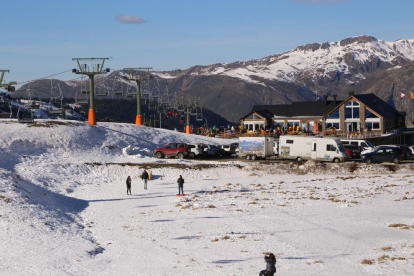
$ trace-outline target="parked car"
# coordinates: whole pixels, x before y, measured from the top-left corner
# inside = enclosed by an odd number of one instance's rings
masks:
[[[352,155],[348,157],[351,158],[360,158],[362,150],[362,148],[361,147],[356,145],[346,144],[347,145],[343,145],[345,149],[346,149],[350,150],[352,154]]]
[[[206,157],[217,157],[219,156],[219,152],[220,150],[216,147],[213,145],[209,145],[203,144],[203,147],[205,154]]]
[[[189,148],[186,143],[169,143],[166,147],[162,148],[158,148],[153,151],[154,155],[158,158],[169,157],[178,157],[176,158],[182,159],[185,157],[189,156],[190,150],[189,152]]]
[[[189,158],[193,158],[192,159],[199,157],[203,155],[203,149],[202,144],[187,144],[187,145],[189,149]]]
[[[375,148],[373,151],[365,153],[361,155],[361,161],[363,162],[370,163],[377,162],[375,163],[388,162],[392,162],[396,164],[400,163],[405,157],[403,152],[399,147],[391,146],[382,146]]]
[[[408,146],[404,145],[386,145],[384,146],[396,147],[400,148],[403,151],[404,155],[404,159],[408,160],[412,158],[412,151]]]
[[[223,150],[223,156],[232,156],[230,155],[235,154],[235,150],[236,148],[235,146],[231,144],[230,145],[226,145],[220,144],[222,145],[215,145],[219,148]]]
[[[373,149],[374,147],[374,146],[371,142],[367,140],[351,139],[341,139],[343,145],[354,145],[359,146],[364,150]]]

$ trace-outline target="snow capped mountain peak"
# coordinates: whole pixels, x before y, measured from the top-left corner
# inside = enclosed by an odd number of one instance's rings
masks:
[[[226,63],[219,63],[207,66],[195,66],[181,73],[195,76],[224,75],[245,80],[252,83],[267,85],[259,79],[275,80],[286,82],[293,82],[301,84],[301,79],[306,78],[311,78],[312,82],[316,83],[319,78],[327,77],[331,77],[338,73],[347,76],[349,82],[354,83],[365,78],[364,74],[377,68],[381,67],[385,69],[399,65],[405,62],[414,60],[414,39],[401,39],[391,42],[384,41],[368,35],[360,35],[362,36],[349,37],[336,42],[311,43],[299,46],[291,50],[259,59]],[[163,73],[160,77],[164,77],[173,78],[181,74],[175,75],[171,75],[167,73]]]

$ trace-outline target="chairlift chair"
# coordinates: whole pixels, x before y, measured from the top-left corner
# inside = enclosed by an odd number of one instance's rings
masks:
[[[132,98],[136,96],[137,94],[137,92],[134,87],[129,87],[128,86],[127,91],[126,97],[128,98]]]
[[[189,115],[196,116],[198,113],[198,111],[196,107],[190,107],[192,108],[188,108],[190,109],[189,113],[191,114]]]
[[[53,106],[49,107],[49,114],[62,114],[63,112],[63,94],[60,88],[60,86],[58,82],[56,86],[55,87],[52,83],[51,88],[51,95],[49,103]]]
[[[32,100],[32,96],[34,93],[29,90],[31,90],[30,87],[31,82],[29,82],[28,85],[27,89],[26,89],[28,93],[28,105],[27,103],[28,108],[33,109],[38,109],[40,108],[40,104],[35,102],[36,101]]]
[[[75,98],[75,102],[80,105],[87,105],[88,103],[88,98],[86,97],[87,98],[80,96],[82,95],[81,90],[77,90],[79,91],[76,91]]]
[[[160,98],[160,94],[161,94],[159,89],[160,88],[156,87],[152,90],[151,95],[151,97],[154,99],[158,99]]]
[[[26,108],[21,105],[20,104],[18,110],[17,114],[18,122],[21,123],[32,123],[34,122],[33,113],[31,110]]]
[[[186,120],[185,116],[183,113],[180,117],[179,123],[180,122],[182,124],[184,124]]]
[[[81,94],[85,94],[89,95],[90,93],[89,87],[86,79],[83,75],[81,81],[81,89],[80,87]]]
[[[155,110],[157,109],[157,105],[155,101],[152,99],[150,99],[148,103],[148,109],[151,110]]]
[[[2,97],[0,100],[0,118],[11,118],[12,114],[12,108],[10,104]]]
[[[150,91],[149,81],[147,82],[143,82],[141,85],[141,95],[145,96],[149,96],[151,94]]]
[[[177,105],[177,111],[180,112],[184,112],[185,110],[185,106],[183,104],[179,103]]]
[[[168,87],[166,87],[166,92],[162,94],[160,99],[160,103],[166,105],[164,104],[169,104],[170,101],[168,91]]]
[[[196,116],[196,121],[203,121],[203,117],[202,113],[198,113]]]
[[[40,103],[33,100],[33,101],[30,102],[28,107],[31,109],[40,109]]]
[[[122,96],[123,94],[123,90],[122,81],[115,81],[113,85],[113,95],[118,96]]]
[[[109,95],[109,91],[108,93],[106,86],[103,84],[99,86],[98,86],[95,92],[95,95],[98,96],[107,96]]]

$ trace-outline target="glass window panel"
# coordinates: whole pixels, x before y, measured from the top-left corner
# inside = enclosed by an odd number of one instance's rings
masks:
[[[373,129],[380,129],[380,123],[379,122],[375,122],[372,124],[373,126],[372,125]]]
[[[353,107],[352,110],[353,110],[352,115],[353,113],[353,118],[360,118],[359,113],[359,107]]]
[[[340,113],[338,108],[337,110],[333,112],[330,116],[327,117],[327,119],[339,119],[340,117]]]
[[[352,108],[345,108],[345,118],[348,118],[346,119],[351,118],[352,118]]]
[[[379,117],[372,112],[366,108],[365,109],[365,118],[377,118]]]

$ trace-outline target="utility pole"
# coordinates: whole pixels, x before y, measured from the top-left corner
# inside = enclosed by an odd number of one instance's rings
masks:
[[[89,90],[90,98],[90,105],[88,117],[88,122],[92,125],[96,125],[95,107],[94,98],[95,93],[94,92],[94,76],[100,74],[105,74],[111,71],[109,68],[104,69],[104,62],[110,58],[74,58],[71,60],[76,60],[78,65],[79,69],[72,69],[72,73],[86,75],[90,78],[90,92]],[[80,61],[90,62],[90,66],[86,63],[81,64]]]
[[[136,120],[135,124],[139,125],[143,124],[141,112],[141,82],[147,80],[153,79],[153,77],[149,74],[149,70],[153,69],[148,67],[149,68],[124,68],[124,70],[133,70],[133,73],[138,73],[137,76],[124,77],[126,81],[127,80],[131,81],[135,81],[137,85],[137,111]]]
[[[0,80],[0,88],[1,88],[5,87],[8,92],[13,92],[15,91],[15,87],[11,85],[17,85],[17,82],[13,81],[6,84],[3,84],[3,80],[4,76],[5,73],[9,73],[9,70],[0,70],[1,75]]]

